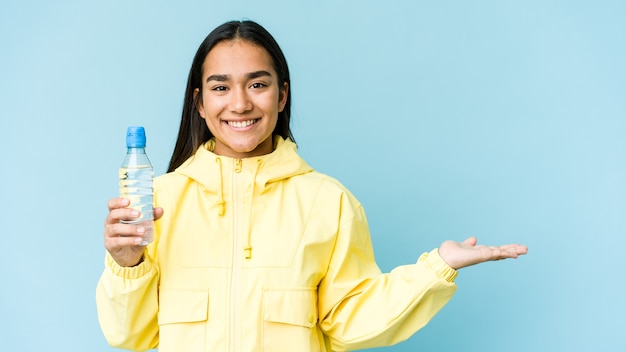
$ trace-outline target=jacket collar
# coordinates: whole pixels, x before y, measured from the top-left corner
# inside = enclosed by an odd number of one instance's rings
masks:
[[[257,157],[240,159],[244,167],[251,167],[258,168],[255,172],[255,186],[263,190],[267,184],[310,172],[314,170],[297,154],[297,145],[290,140],[286,140],[279,136],[274,136],[274,151],[269,154]],[[208,189],[217,190],[221,185],[222,180],[217,180],[223,176],[221,168],[229,165],[234,165],[237,159],[215,154],[212,151],[215,145],[215,140],[211,139],[198,148],[195,154],[174,171],[198,182]]]

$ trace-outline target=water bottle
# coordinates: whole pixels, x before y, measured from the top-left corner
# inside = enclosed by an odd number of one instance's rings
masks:
[[[132,221],[120,221],[123,223],[138,225],[145,228],[143,240],[140,244],[145,246],[153,241],[153,183],[154,171],[145,150],[146,142],[146,137],[144,127],[138,126],[132,126],[127,129],[126,139],[127,151],[125,159],[119,170],[119,176],[120,196],[130,200],[129,208],[137,209],[140,213],[140,217]]]

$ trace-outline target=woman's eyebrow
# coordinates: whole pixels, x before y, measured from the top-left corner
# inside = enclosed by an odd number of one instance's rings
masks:
[[[214,81],[225,82],[229,80],[230,79],[230,75],[224,74],[214,74],[216,75],[211,75],[207,77],[206,82]],[[266,76],[270,76],[271,78],[271,73],[267,71],[263,70],[258,70],[260,71],[249,72],[251,73],[246,74],[246,78],[249,79],[253,79]]]
[[[247,74],[248,79],[252,79],[261,77],[266,76],[271,76],[271,74],[267,71],[263,70],[259,70],[259,71],[252,72]]]
[[[214,81],[218,81],[223,82],[227,81],[229,76],[227,75],[218,74],[214,75],[211,75],[207,77],[206,82]]]

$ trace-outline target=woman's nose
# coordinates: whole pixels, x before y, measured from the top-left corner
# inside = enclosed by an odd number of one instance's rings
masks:
[[[248,94],[245,89],[233,89],[232,91],[230,103],[230,111],[237,113],[244,113],[252,109],[252,103]]]

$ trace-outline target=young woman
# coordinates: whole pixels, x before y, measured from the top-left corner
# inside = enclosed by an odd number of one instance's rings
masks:
[[[97,288],[97,301],[100,324],[111,346],[140,351],[157,347],[162,351],[345,351],[389,345],[405,340],[423,326],[448,302],[455,290],[456,269],[487,261],[518,257],[528,251],[522,245],[480,246],[473,237],[461,243],[446,240],[440,247],[420,256],[416,263],[382,274],[376,265],[364,210],[352,194],[335,179],[314,171],[297,153],[290,127],[290,77],[285,57],[272,36],[262,26],[250,21],[232,21],[215,28],[200,45],[190,71],[179,133],[167,174],[155,178],[155,242],[145,247],[140,245],[145,228],[119,223],[137,216],[126,199],[114,198],[108,202],[109,212],[104,225],[105,268]]]

